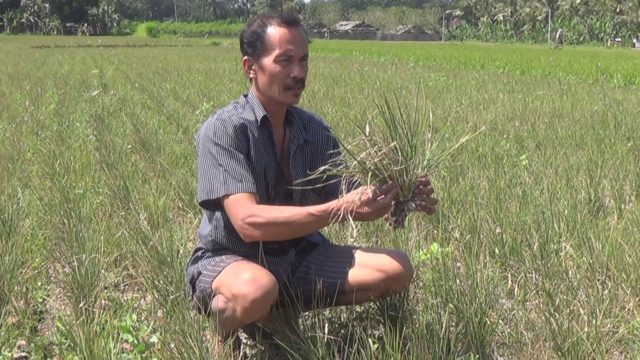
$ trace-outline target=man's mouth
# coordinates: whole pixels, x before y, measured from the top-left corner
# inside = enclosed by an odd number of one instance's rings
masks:
[[[285,84],[284,89],[286,91],[303,91],[305,88],[305,81],[303,80],[301,81],[296,81],[295,83]]]

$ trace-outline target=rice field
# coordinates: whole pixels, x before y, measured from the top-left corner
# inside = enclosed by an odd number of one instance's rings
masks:
[[[319,40],[312,42],[309,81],[300,105],[322,116],[344,140],[357,134],[352,125],[374,116],[373,100],[384,94],[396,94],[410,105],[419,87],[433,116],[433,132],[446,144],[454,145],[463,135],[486,129],[453,153],[431,177],[441,206],[433,217],[410,215],[405,229],[393,230],[382,221],[355,226],[337,225],[325,231],[337,243],[398,247],[411,255],[416,273],[411,289],[401,296],[357,307],[310,312],[300,318],[305,341],[285,344],[287,355],[262,352],[258,343],[245,355],[249,358],[340,359],[507,359],[588,358],[637,359],[640,355],[640,87],[640,52],[626,49],[566,48],[560,50],[526,45],[349,42]],[[168,39],[0,36],[0,353],[0,358],[109,359],[212,359],[213,324],[192,312],[185,287],[184,268],[197,237],[200,213],[196,201],[194,137],[202,120],[249,88],[241,71],[239,49],[234,39],[200,40]]]

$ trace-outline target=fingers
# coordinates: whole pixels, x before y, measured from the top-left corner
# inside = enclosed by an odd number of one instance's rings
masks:
[[[369,186],[364,186],[354,191],[352,198],[352,206],[349,207],[356,220],[365,221],[369,221],[374,220],[383,216],[390,211],[391,207],[399,192],[399,187],[393,183],[388,183],[383,185]],[[437,208],[438,200],[432,196],[435,191],[427,177],[422,177],[417,180],[412,196],[413,209],[430,215],[435,213]]]
[[[435,213],[438,200],[432,197],[435,191],[430,181],[426,176],[422,176],[416,180],[416,184],[413,190],[412,196],[416,205],[416,210],[424,212],[430,215]]]
[[[431,215],[431,214],[435,213],[437,204],[438,204],[438,200],[435,198],[429,196],[425,196],[417,197],[414,196],[412,199],[412,203],[414,204],[416,211],[424,212]]]
[[[433,194],[434,193],[434,189],[429,179],[425,176],[417,179],[416,182],[415,186],[413,190],[413,194],[416,195],[420,196],[425,195],[429,196]]]
[[[434,214],[436,210],[436,207],[438,203],[438,200],[434,198],[430,197],[426,198],[425,198],[418,200],[417,199],[414,203],[416,204],[416,210],[424,212],[430,215]]]
[[[386,198],[394,195],[397,194],[398,188],[396,184],[392,183],[388,183],[383,185],[371,186],[372,190],[372,193],[371,198],[374,200],[378,200],[381,198]]]
[[[416,181],[416,184],[425,183],[423,182],[429,183],[431,183],[430,182],[427,176],[425,175],[418,177]]]
[[[385,215],[391,208],[393,201],[399,190],[395,184],[384,184],[386,185],[372,186],[364,186],[354,191],[355,198],[353,203],[352,214],[356,220],[363,221],[369,221],[377,219]]]
[[[430,187],[416,187],[413,191],[413,195],[416,196],[429,196],[433,195],[435,191],[433,188],[434,187],[428,186]]]
[[[395,196],[398,193],[399,189],[397,185],[393,183],[389,183],[384,185],[377,187],[378,199],[379,201],[380,198],[392,200]]]
[[[397,184],[389,183],[384,185],[372,185],[363,187],[359,189],[361,191],[362,201],[380,201],[384,199],[391,198],[397,194],[398,190]]]
[[[380,186],[372,186],[371,189],[370,196],[368,200],[368,205],[372,210],[389,209],[399,190],[395,184],[390,183]]]
[[[423,187],[431,186],[431,183],[427,176],[425,176],[427,175],[419,177],[416,181],[416,187],[425,186]]]

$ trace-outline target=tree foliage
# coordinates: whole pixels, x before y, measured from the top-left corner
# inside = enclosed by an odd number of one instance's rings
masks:
[[[569,43],[603,41],[610,37],[636,37],[640,31],[640,0],[419,0],[178,0],[0,0],[0,31],[57,33],[64,29],[66,23],[73,23],[88,33],[111,33],[121,19],[137,21],[157,20],[161,21],[174,20],[190,22],[207,22],[232,19],[243,21],[257,14],[276,11],[289,11],[301,14],[306,22],[330,26],[342,20],[364,20],[381,29],[390,30],[399,25],[418,25],[432,31],[442,31],[442,21],[445,20],[445,34],[448,39],[477,39],[491,41],[545,41],[548,34],[564,28]]]
[[[487,41],[521,41],[542,42],[547,41],[547,34],[553,34],[560,29],[565,30],[565,43],[605,42],[612,37],[620,37],[629,40],[640,35],[639,1],[607,0],[532,0],[528,1],[510,0],[491,2],[484,0],[456,0],[452,5],[463,12],[462,21],[447,29],[449,38],[462,40],[471,38]]]
[[[100,6],[100,0],[49,0],[48,2],[53,13],[63,22],[81,23],[87,19],[88,13],[91,8]]]
[[[5,12],[18,9],[20,6],[20,0],[0,0],[0,14],[4,14]]]

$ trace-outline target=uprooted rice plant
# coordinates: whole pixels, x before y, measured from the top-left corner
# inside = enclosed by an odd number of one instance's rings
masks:
[[[638,103],[636,60],[631,51],[572,48],[557,50],[523,46],[362,43],[313,41],[309,82],[301,105],[324,117],[347,145],[361,136],[353,122],[377,116],[372,101],[385,89],[393,89],[401,101],[411,101],[417,83],[434,123],[427,122],[446,149],[484,126],[483,132],[449,154],[432,179],[440,205],[434,217],[413,215],[404,228],[393,231],[382,221],[360,224],[355,238],[342,224],[331,227],[326,234],[336,242],[401,248],[411,256],[416,271],[413,286],[402,296],[362,306],[307,313],[301,319],[304,341],[285,344],[292,358],[406,359],[443,358],[637,358],[640,352],[640,256],[640,166]],[[216,48],[201,40],[0,36],[3,67],[0,71],[0,289],[0,359],[17,355],[35,358],[212,358],[211,323],[193,313],[184,288],[184,266],[195,240],[200,214],[195,199],[194,134],[207,115],[237,97],[248,85],[239,67],[236,42],[222,39]],[[256,359],[269,354],[254,353]]]
[[[483,128],[460,138],[457,143],[446,148],[442,143],[442,137],[434,134],[432,113],[427,111],[427,106],[421,94],[416,94],[403,102],[396,96],[390,97],[383,94],[380,100],[375,101],[376,111],[362,124],[356,121],[352,122],[353,128],[357,130],[358,135],[352,140],[341,140],[341,154],[333,157],[327,165],[317,170],[309,177],[301,180],[302,185],[306,181],[314,178],[341,179],[345,193],[353,183],[382,185],[388,183],[396,184],[399,190],[391,209],[385,218],[393,229],[404,227],[407,215],[421,208],[421,200],[413,193],[418,180],[422,178],[433,177],[436,173],[438,166],[456,149],[483,130]],[[350,214],[340,214],[341,218]]]

